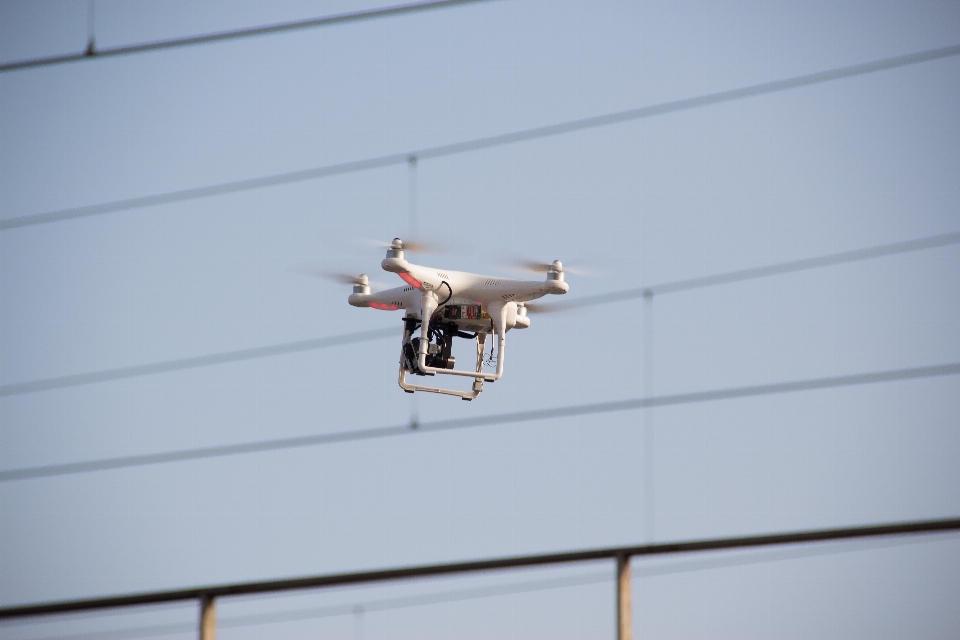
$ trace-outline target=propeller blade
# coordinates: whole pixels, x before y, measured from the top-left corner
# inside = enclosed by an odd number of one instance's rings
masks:
[[[403,250],[409,253],[428,253],[444,255],[450,255],[464,252],[463,243],[448,240],[440,241],[427,241],[403,240],[398,237],[393,240],[400,240]],[[384,242],[381,240],[371,240],[367,239],[366,244],[376,247],[387,249],[393,246],[393,242]]]
[[[416,241],[411,241],[401,240],[402,249],[406,252],[424,254],[450,254],[454,252],[454,248],[447,243]],[[383,248],[389,248],[393,246],[394,242],[385,242],[378,240],[367,239],[367,244]]]
[[[403,249],[410,252],[423,254],[427,253],[434,254],[442,254],[450,252],[450,248],[434,243],[407,241],[403,241]]]
[[[554,304],[535,302],[526,302],[524,304],[527,310],[528,314],[539,314],[552,313],[566,310],[568,307],[558,304]]]
[[[387,286],[382,283],[369,281],[365,274],[355,275],[348,273],[324,269],[315,265],[299,265],[290,269],[305,276],[318,277],[341,284],[354,285],[362,285],[364,284],[372,286],[381,287]]]
[[[543,274],[553,269],[553,264],[526,260],[518,260],[511,264],[515,267],[515,268],[529,272]]]
[[[322,272],[317,275],[326,279],[342,284],[349,284],[354,285],[369,284],[368,279],[364,276],[356,276],[345,273],[335,272]]]
[[[549,263],[520,259],[506,262],[506,267],[518,270],[540,274],[544,274],[554,269],[558,261]],[[591,271],[580,268],[573,268],[561,263],[560,270],[567,274],[582,276],[587,276],[592,275]]]

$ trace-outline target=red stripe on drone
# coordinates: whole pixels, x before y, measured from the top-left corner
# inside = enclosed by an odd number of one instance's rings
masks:
[[[408,284],[419,290],[423,290],[423,284],[415,278],[408,272],[402,272],[398,275]]]

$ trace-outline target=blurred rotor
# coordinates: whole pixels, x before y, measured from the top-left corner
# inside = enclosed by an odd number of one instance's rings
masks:
[[[369,281],[368,277],[365,274],[355,275],[349,273],[331,270],[314,265],[299,265],[291,268],[291,271],[313,277],[318,277],[341,284],[358,285],[366,285],[380,287],[385,287],[386,285],[382,283]]]
[[[379,240],[367,239],[366,244],[383,248],[399,248],[406,252],[422,254],[450,254],[454,252],[454,247],[446,243],[430,242],[404,241],[396,237],[393,242],[384,242]],[[395,246],[399,240],[401,246]]]
[[[527,302],[523,304],[526,307],[528,314],[539,314],[552,313],[567,310],[569,307],[560,303]]]
[[[520,259],[513,259],[502,263],[506,268],[516,270],[540,274],[544,274],[550,271],[560,271],[564,273],[581,276],[589,276],[593,273],[587,269],[577,268],[571,268],[564,265],[558,260],[550,263]]]

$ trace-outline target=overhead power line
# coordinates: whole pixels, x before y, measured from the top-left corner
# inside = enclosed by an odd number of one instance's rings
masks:
[[[582,297],[540,305],[547,310],[564,310],[599,305],[664,294],[691,290],[825,267],[952,245],[960,243],[960,231],[923,238],[797,260],[712,275],[669,282],[651,286],[626,289],[603,294]]]
[[[350,573],[321,575],[266,581],[229,584],[82,600],[53,602],[0,608],[0,620],[50,614],[166,603],[232,596],[282,592],[296,590],[373,583],[531,567],[636,557],[648,557],[724,550],[804,544],[878,537],[914,535],[960,531],[960,518],[950,518],[831,529],[811,530],[759,535],[683,541],[498,558],[442,564],[403,567]]]
[[[474,427],[536,421],[555,418],[568,418],[633,410],[650,407],[659,407],[841,387],[953,375],[960,373],[960,362],[941,365],[785,382],[727,388],[697,392],[555,407],[463,418],[448,419],[410,424],[370,428],[252,442],[110,458],[90,461],[57,464],[0,471],[0,482],[35,479],[82,473],[229,456],[390,437],[420,432],[435,432]]]
[[[84,51],[71,54],[17,61],[0,64],[0,72],[5,72],[103,58],[114,57],[147,52],[261,36],[393,16],[480,2],[488,0],[442,0],[438,1],[399,5],[376,9],[273,24],[249,28],[210,33],[194,36],[100,49],[90,47]]]
[[[160,362],[57,377],[33,381],[0,385],[0,397],[137,377],[199,367],[223,364],[265,357],[289,354],[385,338],[400,335],[399,330],[389,329],[373,330],[291,342]]]
[[[467,141],[308,169],[103,203],[10,218],[0,221],[0,231],[16,228],[93,216],[240,192],[390,166],[407,164],[411,158],[431,159],[574,132],[763,95],[953,56],[960,54],[960,45],[946,47],[774,81],[598,116]]]
[[[555,303],[542,303],[544,309],[563,310],[580,308],[631,300],[646,296],[677,292],[823,267],[945,246],[960,243],[960,231],[912,240],[742,270],[643,287],[627,289]],[[0,385],[0,397],[57,389],[227,363],[314,350],[328,347],[388,338],[398,335],[393,329],[380,329],[225,352],[92,372]]]

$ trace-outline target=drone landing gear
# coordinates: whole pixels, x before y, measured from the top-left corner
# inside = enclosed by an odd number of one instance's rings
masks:
[[[478,396],[482,390],[484,380],[496,381],[502,374],[502,364],[504,345],[503,334],[498,335],[497,374],[482,373],[486,340],[489,333],[479,332],[474,335],[460,331],[454,323],[446,323],[438,319],[430,321],[426,331],[421,331],[421,338],[412,337],[417,328],[422,328],[420,319],[412,317],[404,318],[404,329],[398,383],[405,392],[423,391],[457,396],[469,401]],[[438,373],[443,374],[465,376],[475,378],[470,391],[462,391],[406,383],[407,373],[422,376],[432,376]],[[469,339],[476,339],[477,350],[476,367],[475,371],[454,370],[455,358],[451,353],[454,337]]]

